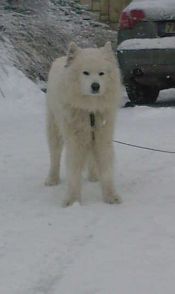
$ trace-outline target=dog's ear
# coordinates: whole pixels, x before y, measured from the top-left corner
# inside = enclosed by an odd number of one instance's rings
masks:
[[[109,60],[113,61],[115,59],[114,54],[111,43],[109,40],[108,43],[107,41],[104,47],[102,47],[103,54],[104,53]]]
[[[104,47],[104,49],[107,51],[105,52],[110,52],[111,53],[112,52],[113,54],[112,46],[110,41],[108,41],[108,43],[107,41]]]
[[[70,65],[77,55],[80,49],[76,44],[77,43],[71,42],[69,46],[67,55],[67,59],[65,67],[68,67]]]

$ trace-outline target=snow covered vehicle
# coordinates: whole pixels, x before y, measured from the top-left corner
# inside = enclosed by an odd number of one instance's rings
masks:
[[[118,38],[118,50],[117,48],[119,63],[123,77],[123,81],[130,101],[136,104],[150,104],[155,102],[161,89],[175,88],[175,0],[133,0],[122,12],[120,18]]]

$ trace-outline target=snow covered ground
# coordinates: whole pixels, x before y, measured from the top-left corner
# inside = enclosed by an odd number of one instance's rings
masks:
[[[102,202],[100,189],[97,184],[91,184],[84,180],[83,191],[83,206],[77,204],[66,209],[61,206],[65,188],[65,173],[63,161],[62,183],[59,187],[50,188],[44,186],[44,180],[48,172],[49,162],[48,152],[45,135],[45,111],[44,106],[45,98],[43,93],[19,71],[9,66],[1,69],[0,74],[0,224],[0,293],[5,294],[141,294],[173,294],[175,287],[175,194],[174,190],[175,170],[175,155],[158,153],[131,148],[116,144],[116,184],[123,199],[122,205],[110,206]],[[136,108],[123,108],[119,111],[118,122],[116,129],[115,139],[156,148],[175,150],[175,123],[174,108],[134,107]],[[175,91],[163,92],[160,97],[175,98]]]

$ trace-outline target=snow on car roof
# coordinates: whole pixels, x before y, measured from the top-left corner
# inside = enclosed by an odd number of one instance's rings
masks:
[[[148,18],[153,19],[160,19],[158,20],[165,19],[175,19],[175,0],[134,0],[126,7],[124,11],[129,11],[135,9],[139,9],[144,10],[145,13]]]
[[[151,49],[175,49],[175,37],[166,37],[162,38],[154,38],[136,39],[131,39],[123,41],[118,47],[117,51],[128,50],[132,50]]]

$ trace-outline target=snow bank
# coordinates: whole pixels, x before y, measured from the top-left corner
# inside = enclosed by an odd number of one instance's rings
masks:
[[[82,47],[103,46],[107,40],[111,40],[114,48],[117,48],[117,32],[110,30],[109,26],[96,21],[96,17],[94,13],[85,10],[75,1],[61,0],[57,1],[51,0],[30,1],[26,0],[20,1],[12,1],[0,0],[0,44],[6,44],[6,39],[8,38],[14,46],[13,53],[13,58],[14,64],[30,78],[35,81],[38,79],[46,81],[48,72],[52,62],[56,58],[65,55],[67,52],[68,45],[72,40]]]

